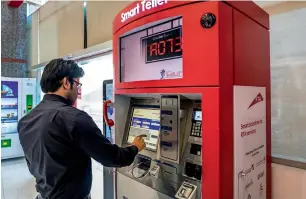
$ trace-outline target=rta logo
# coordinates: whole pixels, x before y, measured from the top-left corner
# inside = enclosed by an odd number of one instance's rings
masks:
[[[163,69],[160,71],[161,79],[164,79],[165,75],[165,70]]]
[[[248,108],[248,109],[255,105],[256,104],[264,100],[261,94],[262,93],[259,93],[252,102]]]

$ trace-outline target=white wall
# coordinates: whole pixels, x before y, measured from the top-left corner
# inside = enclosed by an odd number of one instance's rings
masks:
[[[299,169],[291,167],[289,167],[277,164],[272,164],[272,199],[306,199],[306,170]]]

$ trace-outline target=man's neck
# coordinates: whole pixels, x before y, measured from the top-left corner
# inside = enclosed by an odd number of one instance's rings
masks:
[[[46,94],[56,95],[60,96],[66,99],[67,99],[67,97],[59,92],[49,92]]]

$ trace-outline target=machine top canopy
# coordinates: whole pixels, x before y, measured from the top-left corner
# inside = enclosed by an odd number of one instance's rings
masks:
[[[203,1],[180,1],[158,0],[144,0],[140,1],[135,1],[130,4],[118,13],[115,18],[113,22],[113,34],[114,34],[123,27],[128,24],[139,19],[149,15],[176,7],[181,6],[188,4],[199,3],[203,3]],[[233,7],[238,10],[242,13],[248,16],[258,23],[265,27],[267,29],[269,29],[269,15],[262,9],[252,1],[223,1],[215,3],[225,3]]]

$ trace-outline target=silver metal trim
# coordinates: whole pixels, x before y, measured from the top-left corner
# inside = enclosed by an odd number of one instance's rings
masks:
[[[306,170],[306,162],[301,162],[293,160],[287,159],[276,157],[272,157],[272,163],[273,163],[286,166],[292,167],[300,169]]]

